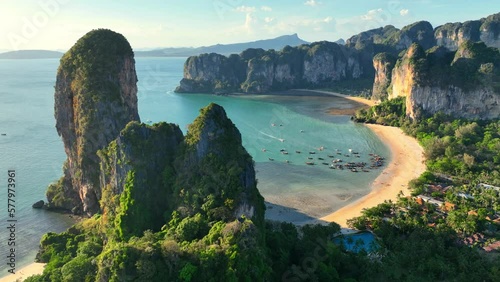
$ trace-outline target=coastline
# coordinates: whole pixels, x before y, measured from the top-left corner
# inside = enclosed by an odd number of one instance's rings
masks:
[[[328,222],[336,222],[343,228],[348,228],[347,224],[347,220],[361,215],[362,210],[373,207],[387,200],[395,201],[400,191],[406,196],[410,195],[408,184],[409,181],[421,175],[426,169],[423,154],[423,149],[414,138],[405,135],[400,128],[371,124],[365,124],[371,130],[391,149],[392,160],[377,178],[373,181],[371,192],[367,195],[348,205],[330,214],[319,219]]]
[[[363,124],[367,127],[389,148],[391,156],[391,160],[376,179],[370,185],[370,192],[351,203],[323,217],[308,220],[302,216],[297,217],[293,212],[296,208],[290,208],[282,207],[278,210],[273,210],[275,217],[280,218],[284,221],[300,221],[299,225],[310,223],[331,222],[337,222],[342,228],[342,233],[351,233],[357,231],[350,229],[347,225],[347,220],[361,215],[362,210],[373,207],[387,200],[395,201],[400,191],[406,196],[411,195],[408,186],[409,181],[420,176],[426,170],[425,161],[423,154],[423,149],[420,145],[417,140],[404,134],[400,128],[373,124]],[[330,108],[326,109],[327,113],[333,115],[352,115],[357,109],[370,107],[376,105],[376,102],[363,98],[350,96],[343,94],[321,90],[297,89],[270,93],[267,95],[290,96],[331,96],[343,98],[351,102],[349,106],[345,108]]]
[[[32,263],[16,271],[15,274],[10,274],[10,273],[0,279],[0,282],[24,281],[27,278],[31,276],[43,273],[44,268],[46,264],[44,263]]]

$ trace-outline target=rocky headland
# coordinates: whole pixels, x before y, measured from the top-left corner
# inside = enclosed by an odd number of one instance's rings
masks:
[[[373,101],[381,101],[400,96],[407,97],[406,105],[407,115],[413,118],[426,113],[431,114],[439,111],[461,117],[474,118],[497,118],[500,112],[498,107],[500,84],[498,53],[500,45],[500,12],[481,19],[462,23],[449,23],[435,28],[428,22],[422,20],[399,29],[391,25],[363,32],[348,39],[344,45],[324,41],[292,47],[288,46],[279,51],[258,49],[248,49],[240,54],[227,57],[213,53],[189,57],[184,66],[184,77],[175,91],[183,93],[244,93],[257,94],[296,88],[335,88],[339,85],[359,85],[369,81],[374,82],[367,88]]]

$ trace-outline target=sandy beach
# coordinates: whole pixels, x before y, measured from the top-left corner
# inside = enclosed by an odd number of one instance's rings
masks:
[[[33,263],[29,265],[24,267],[19,270],[17,270],[15,274],[10,274],[10,273],[6,276],[2,278],[0,278],[0,282],[6,282],[23,281],[27,278],[33,275],[40,274],[44,271],[45,263]]]
[[[365,125],[370,128],[391,150],[392,160],[380,175],[374,181],[372,185],[372,191],[364,197],[324,217],[320,218],[320,220],[331,222],[336,222],[343,227],[347,227],[347,220],[354,217],[360,216],[363,209],[373,207],[387,200],[396,200],[399,192],[402,191],[405,196],[410,194],[407,184],[410,180],[415,178],[425,171],[425,166],[422,147],[418,144],[417,140],[404,134],[400,128],[370,124]]]
[[[347,220],[361,215],[362,209],[373,207],[387,200],[396,200],[400,190],[405,195],[409,195],[408,182],[422,174],[426,170],[422,147],[418,144],[417,140],[404,134],[400,128],[371,124],[365,125],[376,134],[382,142],[388,146],[391,154],[391,160],[379,176],[374,180],[369,188],[370,192],[364,196],[328,215],[318,218],[307,213],[309,205],[325,205],[317,199],[317,195],[309,195],[310,201],[305,197],[287,199],[283,194],[277,199],[271,198],[266,212],[272,219],[291,222],[300,225],[309,223],[328,222],[335,221],[343,227],[343,232],[353,232],[347,226]],[[367,108],[376,104],[376,102],[360,97],[355,97],[333,92],[319,90],[296,89],[271,93],[272,95],[299,96],[332,96],[345,98],[349,103],[327,108],[326,112],[333,115],[352,115],[358,108]],[[281,205],[272,205],[273,201]],[[355,197],[355,195],[346,195],[350,197]]]

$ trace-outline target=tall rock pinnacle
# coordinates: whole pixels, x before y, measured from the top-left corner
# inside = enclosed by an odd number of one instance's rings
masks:
[[[110,30],[98,29],[88,33],[78,40],[74,46],[62,57],[58,71],[55,89],[55,108],[56,128],[64,143],[65,151],[68,157],[64,168],[64,177],[56,184],[52,184],[47,191],[47,197],[51,207],[71,210],[76,213],[83,212],[90,215],[98,211],[101,194],[99,183],[99,159],[95,152],[105,147],[118,136],[121,130],[131,121],[139,121],[137,102],[137,80],[133,50],[125,37]]]

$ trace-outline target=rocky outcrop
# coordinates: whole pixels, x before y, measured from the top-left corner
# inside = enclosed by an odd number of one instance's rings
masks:
[[[55,89],[55,108],[56,128],[58,133],[62,138],[68,159],[64,168],[64,178],[56,185],[52,185],[47,194],[50,207],[72,210],[77,213],[95,214],[99,209],[98,201],[101,197],[101,191],[99,183],[99,161],[97,151],[107,146],[109,142],[115,139],[128,122],[139,120],[137,105],[137,79],[133,52],[127,40],[120,34],[107,30],[101,29],[91,31],[81,38],[62,58],[57,74]],[[66,200],[57,201],[62,198]]]
[[[420,21],[404,27],[400,30],[391,25],[363,32],[350,38],[346,42],[347,46],[362,50],[367,48],[367,46],[375,46],[374,51],[376,53],[385,51],[393,53],[408,48],[413,43],[417,43],[427,49],[435,45],[434,31],[432,25],[426,21]]]
[[[264,202],[256,186],[255,172],[252,159],[243,146],[240,132],[228,117],[222,107],[213,103],[201,110],[199,115],[189,127],[186,137],[184,150],[175,165],[179,187],[184,187],[183,191],[179,196],[179,201],[187,204],[200,198],[210,197],[211,201],[207,202],[204,208],[209,209],[219,206],[217,213],[209,215],[212,220],[233,219],[243,216],[254,219],[254,222],[262,223],[264,218]],[[198,172],[198,178],[188,177],[194,171]],[[198,188],[204,185],[208,190]],[[207,196],[210,191],[213,196]]]
[[[373,64],[375,71],[375,77],[373,86],[372,95],[371,99],[375,101],[382,101],[388,99],[388,89],[391,83],[392,75],[392,71],[394,67],[397,58],[389,53],[378,53],[373,59]]]
[[[181,80],[180,85],[176,90],[178,92],[226,92],[236,90],[236,85],[240,84],[245,75],[245,64],[238,55],[232,55],[228,57],[213,53],[208,54],[203,54],[199,56],[190,56],[185,63],[184,70],[184,78]]]
[[[118,222],[121,237],[125,238],[130,235],[141,235],[144,230],[158,230],[164,223],[163,215],[167,211],[172,210],[172,191],[171,186],[174,181],[172,163],[176,156],[178,148],[184,139],[182,132],[177,125],[162,122],[151,126],[132,121],[121,132],[117,139],[113,141],[105,148],[98,152],[100,159],[100,186],[106,194],[103,198],[101,208],[105,214],[118,212],[116,222]],[[109,200],[114,195],[121,195],[120,211],[112,210],[113,205]]]
[[[249,49],[236,56],[225,57],[217,54],[205,54],[195,57],[189,57],[184,66],[184,76],[175,92],[191,92],[214,93],[229,92],[262,93],[274,90],[280,90],[293,88],[326,86],[342,80],[360,78],[370,73],[372,66],[366,62],[368,60],[360,55],[356,50],[351,50],[335,43],[327,42],[319,42],[308,45],[302,45],[298,47],[286,47],[280,51],[256,49]]]
[[[404,27],[397,33],[392,37],[388,40],[396,47],[397,50],[401,50],[409,48],[413,43],[417,43],[425,49],[429,49],[435,45],[434,31],[432,26],[429,22],[425,21],[420,21]]]
[[[500,117],[500,76],[499,72],[500,56],[498,49],[486,47],[485,43],[473,43],[468,41],[461,44],[458,50],[452,53],[445,51],[444,47],[431,49],[427,54],[420,45],[414,44],[408,49],[403,57],[398,60],[392,72],[392,83],[390,87],[389,100],[401,96],[406,97],[406,114],[412,118],[417,118],[422,114],[430,114],[441,112],[458,117],[489,119]]]
[[[319,85],[326,82],[337,81],[345,79],[346,77],[355,78],[359,78],[360,74],[359,67],[359,62],[349,56],[346,49],[340,45],[327,42],[320,44],[314,44],[307,52],[304,59],[304,69],[303,78],[306,83],[313,85]]]
[[[463,23],[449,23],[439,26],[434,29],[429,22],[423,21],[417,22],[404,27],[400,30],[390,25],[383,27],[362,32],[349,38],[346,42],[346,46],[367,52],[371,52],[374,55],[381,52],[388,52],[397,55],[397,52],[408,48],[411,44],[416,43],[427,50],[436,45],[444,47],[451,51],[455,51],[464,41],[481,41],[490,47],[500,48],[500,12],[479,20],[467,21]]]
[[[448,23],[444,25],[437,27],[434,32],[436,40],[436,45],[444,47],[451,51],[456,51],[463,42],[468,41],[480,41],[480,33],[479,29],[482,24],[480,20],[475,21],[469,21],[462,23]]]
[[[480,40],[486,44],[487,46],[492,47],[500,48],[500,12],[489,16],[483,20],[482,19],[482,24],[479,29],[480,31]]]
[[[32,208],[39,209],[43,208],[45,204],[46,203],[42,200],[40,200],[38,201],[33,204],[32,203]]]
[[[126,239],[132,236],[140,236],[147,229],[158,231],[165,223],[165,215],[169,215],[174,211],[179,212],[183,218],[203,213],[213,222],[221,220],[232,221],[241,217],[252,218],[257,223],[262,223],[264,219],[264,204],[263,199],[257,189],[253,161],[242,145],[241,134],[228,117],[221,105],[211,104],[206,107],[189,127],[185,138],[177,125],[162,122],[151,126],[131,121],[121,132],[117,139],[98,152],[100,160],[100,185],[104,191],[101,200],[101,211],[111,226],[115,225],[121,239]]]
[[[472,21],[467,21],[463,23],[448,23],[444,25],[436,27],[434,33],[436,40],[436,45],[444,47],[451,51],[457,50],[461,44],[467,41],[475,42],[480,41],[484,42],[489,47],[500,48],[500,12],[481,19]]]

